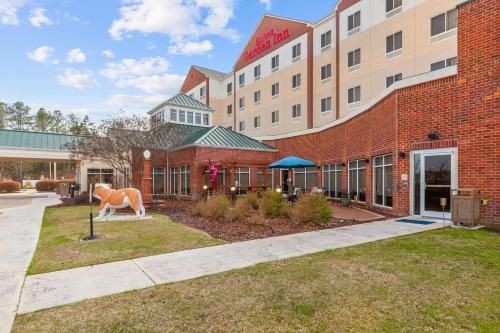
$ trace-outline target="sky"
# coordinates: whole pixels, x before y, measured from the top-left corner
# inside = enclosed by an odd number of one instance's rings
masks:
[[[313,22],[317,21],[333,11],[337,0],[106,0],[0,0],[0,101],[11,103],[21,100],[36,110],[41,106],[51,110],[57,109],[67,114],[88,115],[94,122],[120,110],[141,114],[178,92],[189,67],[194,64],[226,72],[230,71],[261,18],[265,13]]]

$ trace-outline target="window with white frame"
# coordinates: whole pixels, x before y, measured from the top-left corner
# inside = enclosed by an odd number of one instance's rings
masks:
[[[245,131],[245,121],[239,121],[239,131],[241,132]]]
[[[272,97],[274,97],[278,96],[280,91],[279,82],[272,84]]]
[[[259,90],[257,91],[255,91],[254,94],[254,102],[255,104],[259,104],[261,100],[261,91]]]
[[[360,102],[361,98],[361,86],[358,86],[348,89],[348,103],[350,104]]]
[[[242,87],[245,85],[245,73],[243,73],[239,75],[239,86]]]
[[[332,109],[332,97],[330,96],[322,99],[321,100],[321,112],[323,113],[330,112]]]
[[[278,55],[271,57],[271,67],[272,71],[278,70],[279,68],[279,55]]]
[[[402,73],[400,73],[386,77],[386,87],[388,87],[392,85],[395,82],[402,80]]]
[[[357,49],[352,51],[348,53],[348,68],[351,68],[360,64],[361,58],[361,49],[359,48]]]
[[[402,49],[403,45],[402,30],[398,32],[393,34],[386,37],[386,53],[390,53]]]
[[[248,190],[250,186],[250,168],[246,167],[238,167],[240,168],[236,168],[236,179],[237,189],[237,194],[240,195],[245,195]]]
[[[295,188],[310,190],[314,187],[318,187],[317,179],[318,171],[317,167],[309,167],[307,168],[299,168],[293,169],[293,183]]]
[[[190,196],[191,194],[191,189],[190,178],[191,174],[190,170],[190,166],[182,166],[180,167],[181,185],[181,196]]]
[[[241,97],[240,99],[239,97],[239,108],[240,110],[244,110],[245,108],[245,97]]]
[[[301,104],[296,104],[292,106],[292,118],[295,119],[301,117]]]
[[[175,109],[170,109],[170,120],[176,122],[177,122],[178,118],[177,120],[177,110]]]
[[[272,112],[272,123],[273,125],[277,125],[279,122],[279,111],[277,110]]]
[[[170,194],[172,195],[176,195],[178,194],[178,190],[177,183],[178,183],[177,178],[178,171],[177,167],[173,166],[174,167],[170,167]]]
[[[301,43],[298,43],[292,47],[292,60],[296,61],[296,60],[300,59],[301,55]]]
[[[186,121],[186,112],[182,110],[180,110],[179,113],[179,122],[181,123],[185,123]]]
[[[254,128],[256,128],[256,129],[261,127],[261,116],[257,116],[255,117],[254,118]]]
[[[203,125],[205,126],[209,126],[210,123],[209,119],[209,115],[207,114],[203,114]]]
[[[187,114],[187,123],[189,124],[193,124],[194,122],[193,112],[192,111],[188,111]]]
[[[430,67],[431,71],[433,71],[445,68],[445,67],[454,66],[457,64],[457,57],[453,57],[445,60],[442,60],[431,64]]]
[[[392,196],[392,155],[386,155],[384,156],[380,156],[373,159],[373,176],[374,182],[373,187],[373,202],[378,205],[389,207],[392,207],[393,203]]]
[[[219,169],[217,175],[217,187],[222,187],[222,189],[225,185],[225,169]],[[211,188],[210,174],[209,170],[206,170],[204,173],[204,184],[208,186],[208,188]]]
[[[394,10],[398,9],[398,8],[402,7],[402,0],[386,0],[386,13],[391,12]]]
[[[324,80],[330,79],[332,74],[332,68],[331,64],[328,64],[321,67],[321,78],[322,82]]]
[[[352,161],[348,163],[348,190],[349,198],[353,200],[357,196],[358,201],[365,202],[366,200],[366,179],[365,175],[366,167],[366,160],[358,160],[356,161]]]
[[[333,198],[340,198],[342,190],[342,164],[328,164],[323,166],[323,187],[327,196]]]
[[[227,105],[227,115],[228,117],[232,116],[233,110],[233,106],[234,105],[231,104]]]
[[[233,91],[232,85],[233,87],[232,82],[231,82],[227,84],[227,94],[228,96],[232,95],[232,89]]]
[[[254,67],[254,80],[259,80],[261,76],[261,66],[260,64]]]
[[[206,88],[207,87],[204,86],[200,87],[200,98],[201,98],[205,97],[206,93]]]
[[[257,172],[257,186],[265,186],[271,189],[273,188],[273,174],[272,169],[268,169],[265,171],[267,174],[267,184],[265,181],[264,172],[260,169],[258,169]]]
[[[431,18],[431,37],[457,28],[457,9],[453,9],[446,12]]]
[[[328,48],[331,47],[332,41],[332,31],[330,30],[321,35],[321,49],[323,50]]]
[[[165,168],[159,168],[155,167],[154,169],[153,167],[153,180],[152,178],[153,184],[153,194],[164,194],[166,193],[165,186],[166,181],[165,174]]]
[[[301,85],[301,73],[299,73],[292,76],[292,88],[295,89],[300,87]]]
[[[200,113],[195,113],[195,124],[197,125],[201,125],[202,123],[202,114]]]
[[[361,12],[359,10],[348,17],[347,24],[348,22],[348,32],[352,32],[356,29],[360,27],[361,16]]]

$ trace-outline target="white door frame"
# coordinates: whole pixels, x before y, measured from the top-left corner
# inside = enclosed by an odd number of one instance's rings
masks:
[[[451,189],[457,188],[458,182],[458,149],[455,147],[451,147],[449,148],[443,148],[422,150],[410,151],[410,173],[409,177],[410,185],[410,191],[409,195],[410,205],[410,214],[415,216],[414,197],[414,156],[419,153],[422,157],[432,155],[438,155],[451,154]],[[446,213],[444,218],[451,219],[451,213]],[[430,217],[442,217],[442,214],[437,213],[436,216],[428,216]],[[422,208],[422,203],[426,199],[421,195],[421,206]],[[423,210],[421,207],[420,212],[420,216],[427,216],[423,214]],[[421,158],[421,167],[423,167],[424,160],[425,159]],[[425,177],[425,174],[421,174],[421,177]]]

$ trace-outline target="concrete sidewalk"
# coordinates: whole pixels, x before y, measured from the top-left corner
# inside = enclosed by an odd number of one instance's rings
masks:
[[[240,268],[246,267],[259,263],[287,258],[384,239],[426,231],[444,227],[441,222],[428,225],[413,224],[390,221],[382,221],[352,226],[284,236],[241,242],[134,259],[29,276],[26,279],[20,302],[18,313],[26,313],[97,297],[153,286],[159,284],[175,282]]]
[[[0,332],[10,332],[17,310],[19,300],[27,269],[30,263],[37,244],[44,210],[46,206],[61,203],[56,195],[49,194],[42,198],[33,198],[31,204],[23,205],[25,198],[19,197],[19,206],[2,209],[0,215],[0,328]]]

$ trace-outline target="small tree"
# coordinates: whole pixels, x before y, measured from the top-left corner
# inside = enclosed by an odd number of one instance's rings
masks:
[[[34,120],[35,125],[35,129],[39,131],[45,132],[49,130],[52,120],[52,114],[44,108],[40,108],[35,115]]]

